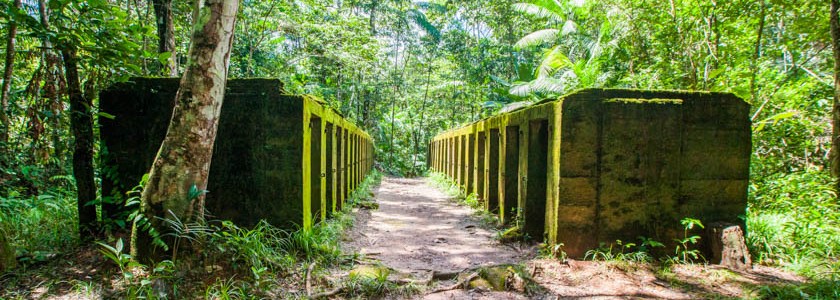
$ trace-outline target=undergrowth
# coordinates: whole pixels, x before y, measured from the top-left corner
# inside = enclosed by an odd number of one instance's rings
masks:
[[[0,234],[4,234],[23,264],[42,261],[64,249],[71,248],[78,243],[78,218],[76,206],[75,184],[72,176],[55,176],[49,180],[56,186],[37,195],[28,195],[15,190],[8,190],[6,195],[0,195]]]
[[[484,207],[484,203],[479,199],[477,194],[473,193],[468,194],[456,183],[443,173],[437,172],[429,172],[428,178],[432,186],[440,190],[448,196],[453,198],[460,204],[468,206],[473,209],[473,214],[479,219],[481,223],[490,227],[501,228],[503,224],[500,223],[498,217],[492,213],[485,210]]]
[[[840,275],[840,263],[836,257],[840,252],[840,207],[833,186],[833,180],[827,172],[814,169],[807,169],[799,172],[776,174],[754,180],[751,186],[748,210],[746,215],[747,235],[747,243],[756,262],[771,265],[779,265],[811,278],[826,279]]]
[[[355,258],[343,254],[339,246],[342,233],[353,225],[354,218],[350,212],[356,205],[371,201],[371,188],[379,184],[382,175],[374,170],[350,196],[341,212],[336,212],[331,219],[314,225],[310,230],[284,230],[262,221],[252,227],[241,227],[227,221],[210,221],[205,224],[168,224],[176,227],[177,240],[192,249],[198,249],[198,256],[174,255],[168,260],[146,265],[136,262],[124,246],[129,243],[118,236],[98,244],[102,257],[114,268],[106,272],[105,280],[73,281],[73,290],[80,294],[95,295],[91,298],[103,297],[135,299],[204,297],[210,299],[296,298],[304,298],[303,278],[310,275],[317,284],[325,270]],[[71,193],[53,195],[50,202],[10,198],[0,201],[4,226],[15,225],[12,229],[16,234],[13,239],[21,249],[43,249],[47,251],[57,251],[73,241],[75,229],[64,227],[77,223],[73,218],[75,203]],[[62,223],[50,224],[50,233],[71,239],[67,241],[51,238],[36,221],[45,222],[49,220]],[[28,297],[28,291],[11,291],[0,292],[0,298]],[[32,216],[46,212],[50,215]],[[58,282],[44,284],[68,284]]]
[[[454,197],[462,201],[466,199],[466,195],[459,185],[450,179],[446,174],[438,172],[430,172],[428,177],[430,180],[433,186],[437,188],[450,197]]]

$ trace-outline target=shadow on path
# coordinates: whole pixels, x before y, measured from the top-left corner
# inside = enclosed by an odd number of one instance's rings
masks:
[[[429,185],[425,179],[413,179],[385,177],[378,189],[374,191],[379,208],[368,213],[362,211],[358,216],[356,224],[344,246],[381,261],[385,265],[404,272],[435,271],[458,271],[479,266],[506,263],[516,263],[528,258],[528,254],[502,245],[493,238],[493,232],[481,227],[477,218],[473,217],[471,208],[455,203],[445,194]]]

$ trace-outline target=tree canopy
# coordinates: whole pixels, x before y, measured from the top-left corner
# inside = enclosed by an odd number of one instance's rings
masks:
[[[429,142],[436,133],[495,114],[512,105],[525,105],[583,88],[685,89],[734,93],[752,105],[753,143],[749,210],[745,213],[749,246],[759,260],[793,267],[814,266],[832,256],[832,272],[837,272],[836,254],[840,249],[840,219],[835,178],[829,172],[832,145],[832,111],[837,109],[837,38],[836,1],[795,0],[667,1],[643,0],[475,0],[471,1],[345,0],[241,0],[233,35],[228,78],[281,78],[288,93],[313,94],[370,133],[376,144],[377,167],[386,173],[401,176],[424,176]],[[134,76],[182,76],[187,69],[194,17],[191,1],[55,0],[0,1],[0,51],[5,57],[0,125],[0,228],[12,246],[32,253],[74,243],[76,238],[39,239],[33,228],[44,220],[7,217],[35,208],[48,198],[80,200],[78,210],[58,210],[48,217],[70,221],[51,225],[58,231],[77,232],[79,222],[96,227],[91,234],[128,230],[125,218],[114,218],[90,206],[110,204],[92,189],[107,172],[101,168],[97,118],[110,116],[98,108],[98,92]]]

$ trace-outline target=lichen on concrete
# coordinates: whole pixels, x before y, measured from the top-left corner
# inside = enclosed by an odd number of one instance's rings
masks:
[[[250,226],[263,220],[285,229],[307,228],[327,216],[327,196],[333,202],[346,200],[346,194],[354,187],[349,182],[358,182],[372,166],[372,156],[355,153],[341,160],[327,160],[327,156],[351,153],[349,139],[357,140],[357,147],[372,148],[372,140],[367,134],[335,112],[314,96],[284,94],[281,81],[270,79],[237,79],[228,81],[214,148],[205,207],[211,219],[233,220],[237,225]],[[117,84],[101,93],[101,110],[116,117],[112,119],[100,118],[102,148],[107,150],[103,158],[104,170],[108,170],[102,185],[104,196],[124,198],[125,193],[135,186],[149,169],[167,129],[168,121],[172,114],[173,100],[178,87],[178,78],[133,78],[129,82]],[[323,124],[313,132],[309,125],[314,116]],[[348,170],[351,166],[357,166],[357,174],[338,174],[339,170]],[[311,203],[318,203],[320,215],[313,217]],[[118,210],[119,204],[108,207],[103,205],[103,211]],[[318,156],[317,164],[312,165],[312,148]],[[310,144],[314,135],[319,144],[314,147]],[[325,138],[327,134],[334,134],[332,139]],[[344,193],[326,193],[333,190]]]
[[[435,152],[431,160],[433,166],[451,166],[452,155],[446,156],[449,142],[467,137],[474,139],[483,134],[490,137],[468,150],[484,149],[487,154],[480,163],[475,158],[466,164],[485,166],[483,194],[488,208],[505,221],[513,209],[518,213],[523,230],[534,239],[541,230],[549,244],[562,243],[569,256],[578,257],[601,242],[611,243],[615,240],[635,241],[640,235],[668,243],[681,232],[680,219],[686,217],[698,218],[705,223],[723,221],[743,224],[738,217],[745,212],[751,145],[749,104],[729,93],[611,89],[584,89],[553,99],[548,99],[519,110],[490,117],[468,125],[441,133],[432,140],[432,146],[443,145],[444,153]],[[543,135],[542,126],[546,126],[548,138],[545,143],[536,135]],[[543,197],[545,201],[534,206],[534,199]],[[534,125],[535,120],[545,120],[546,124]],[[516,208],[505,207],[516,199]],[[502,205],[502,210],[496,211],[494,205]]]

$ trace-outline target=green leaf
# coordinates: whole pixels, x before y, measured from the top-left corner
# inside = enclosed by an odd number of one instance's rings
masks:
[[[555,73],[559,69],[572,65],[571,60],[563,53],[560,45],[557,45],[547,52],[540,64],[535,71],[535,76],[539,78],[544,77],[548,77]]]
[[[543,29],[531,33],[523,37],[513,45],[518,49],[521,49],[545,43],[553,42],[558,36],[561,30],[553,29]]]
[[[103,112],[102,113],[101,111],[96,114],[100,117],[102,117],[110,120],[114,120],[116,117],[113,115]]]
[[[559,11],[558,7],[550,7],[544,4],[540,5],[532,3],[515,3],[512,7],[515,11],[541,18],[547,18],[558,23],[563,22],[563,19]]]
[[[157,58],[160,63],[164,64],[168,61],[171,56],[172,58],[172,52],[166,51],[168,52],[164,52],[158,53]]]

